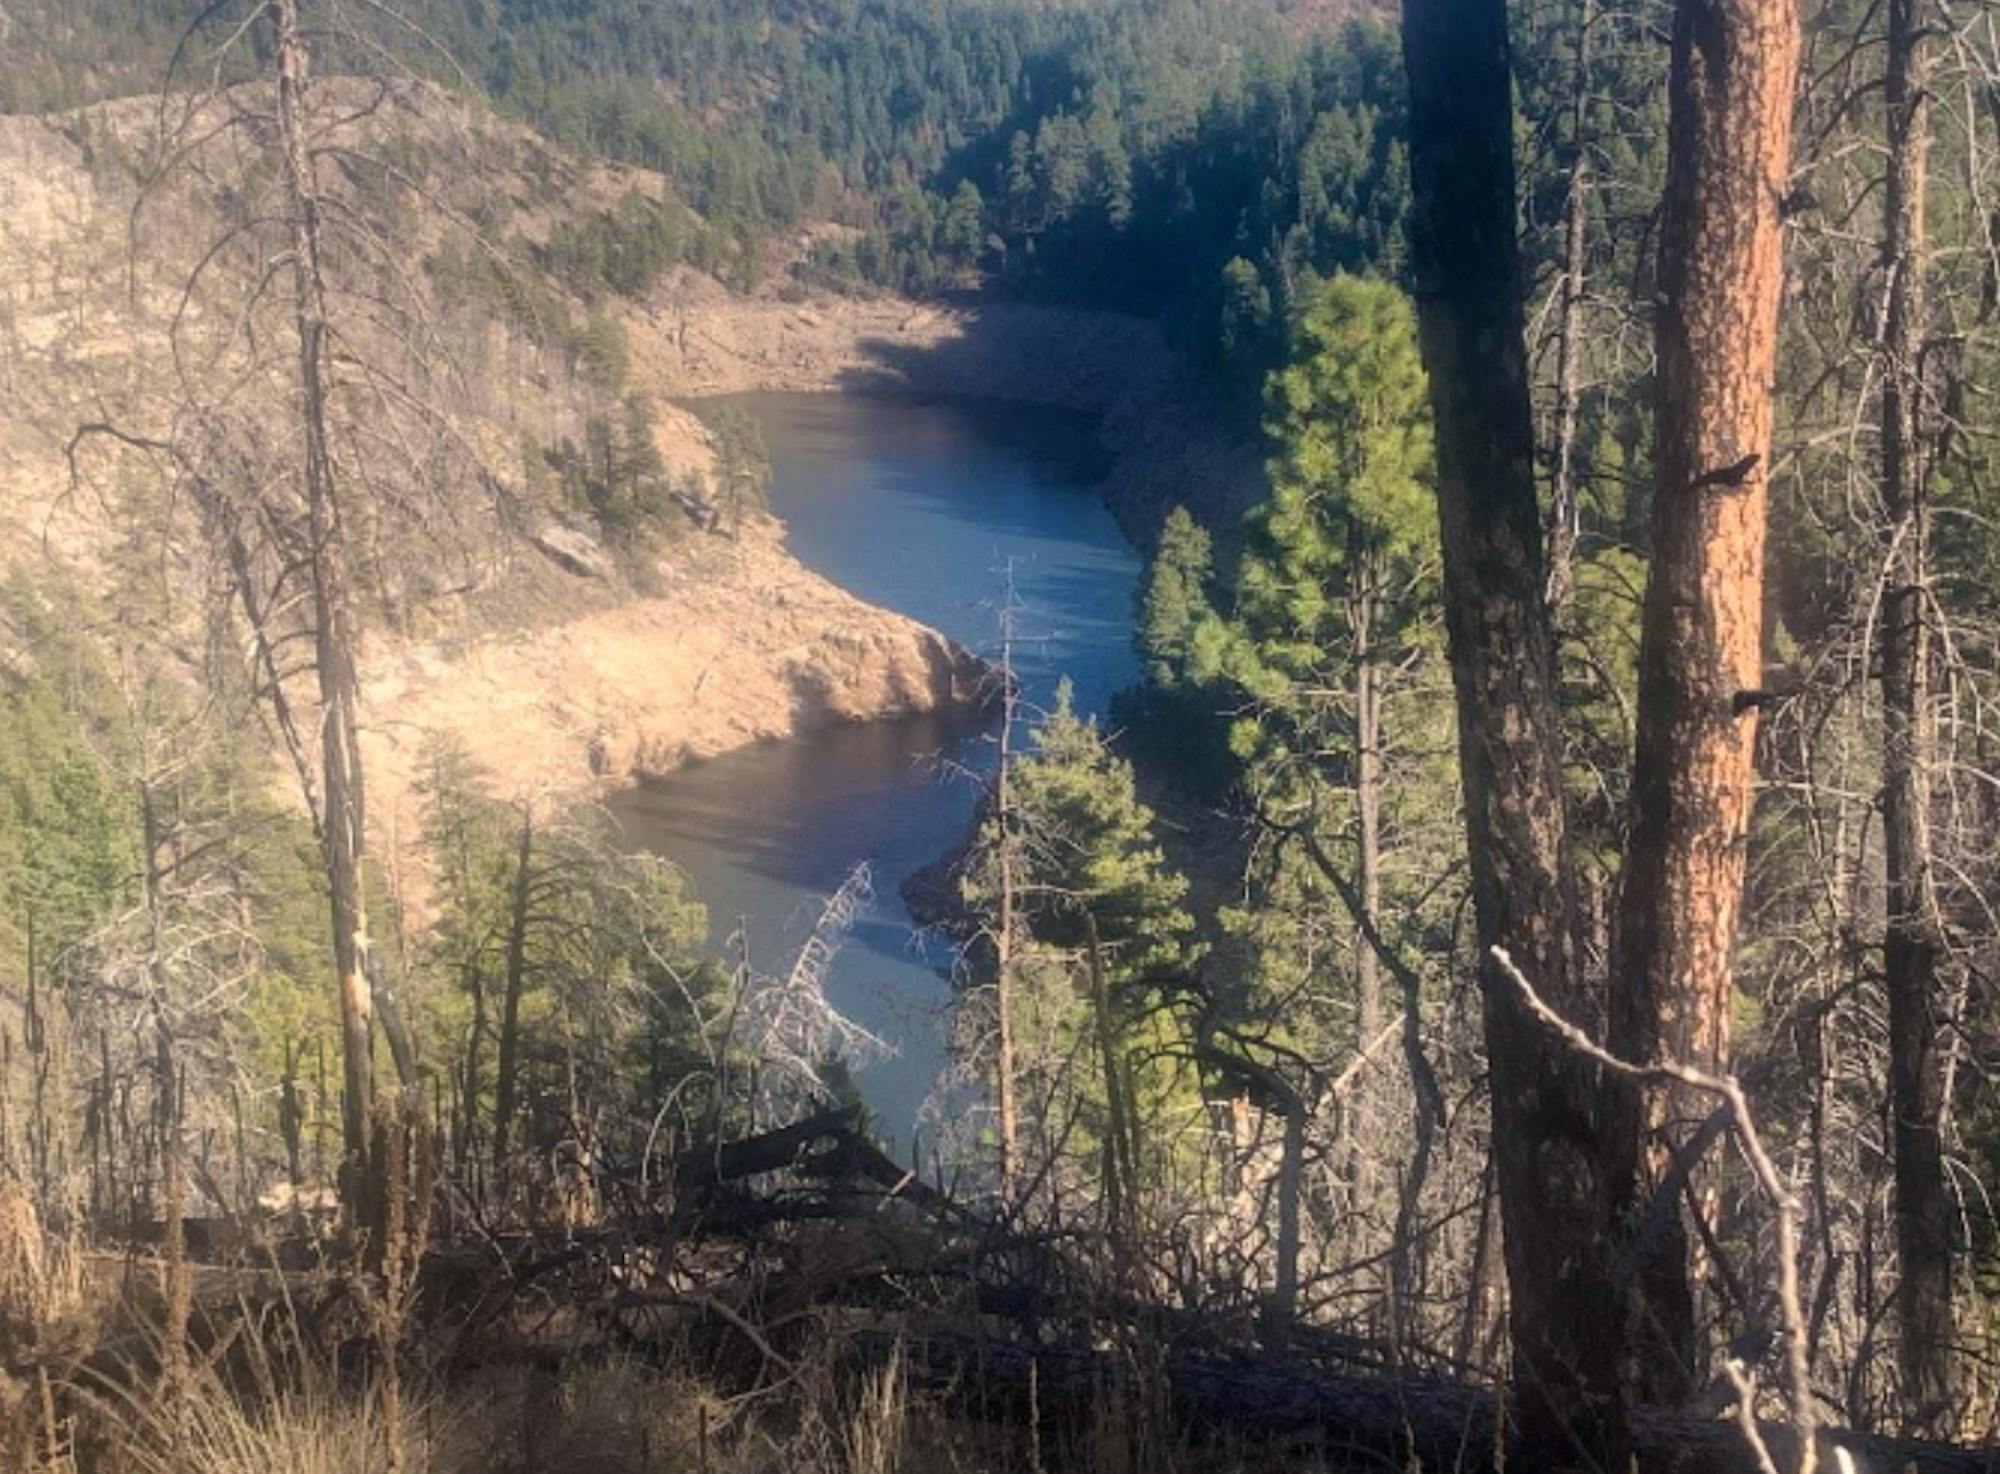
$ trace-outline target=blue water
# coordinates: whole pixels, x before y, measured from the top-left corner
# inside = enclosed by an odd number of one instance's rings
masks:
[[[1096,493],[1103,462],[1090,420],[1042,408],[830,395],[749,395],[731,399],[759,419],[772,457],[772,508],[788,524],[788,546],[808,566],[864,599],[913,615],[980,653],[994,653],[1010,568],[1016,609],[1016,664],[1029,708],[1051,703],[1059,678],[1071,679],[1080,711],[1104,713],[1113,692],[1137,678],[1130,623],[1140,564]],[[958,717],[861,724],[727,754],[617,799],[614,806],[632,839],[685,867],[709,910],[717,945],[743,925],[755,967],[779,971],[808,934],[824,897],[861,861],[874,871],[874,899],[831,969],[829,992],[836,1007],[896,1046],[895,1055],[860,1071],[860,1089],[883,1133],[906,1143],[943,1064],[950,945],[916,931],[898,892],[902,881],[963,837],[976,796],[976,774],[991,765],[991,730]]]

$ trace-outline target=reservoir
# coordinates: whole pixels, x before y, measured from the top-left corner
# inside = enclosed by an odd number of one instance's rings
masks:
[[[998,651],[1001,610],[1013,585],[1016,664],[1027,712],[1051,703],[1059,679],[1070,678],[1079,710],[1104,715],[1113,693],[1138,677],[1131,641],[1133,602],[1141,565],[1097,494],[1105,462],[1092,419],[1049,409],[940,400],[762,393],[730,398],[760,422],[772,462],[771,509],[788,525],[787,545],[804,564],[860,597],[910,615],[991,659]],[[765,744],[722,755],[621,796],[612,804],[630,840],[683,866],[708,910],[717,948],[741,929],[755,969],[781,973],[810,933],[824,900],[860,862],[871,867],[874,894],[829,970],[829,998],[838,1009],[894,1046],[894,1055],[861,1069],[858,1085],[882,1135],[906,1145],[942,1068],[953,950],[947,940],[917,931],[898,892],[903,881],[963,838],[993,752],[992,727],[961,715],[839,727],[800,741]]]

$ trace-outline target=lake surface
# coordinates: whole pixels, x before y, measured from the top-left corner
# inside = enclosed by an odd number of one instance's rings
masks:
[[[1130,619],[1141,563],[1098,498],[1103,459],[1092,420],[1058,411],[960,402],[825,395],[746,395],[727,399],[757,416],[772,458],[772,509],[789,524],[788,545],[803,563],[864,599],[910,614],[980,653],[994,654],[1010,566],[1016,606],[1016,663],[1028,704],[1047,706],[1062,676],[1072,679],[1078,709],[1102,714],[1114,692],[1137,678]],[[991,730],[964,715],[844,726],[797,742],[759,745],[698,764],[614,801],[631,840],[685,867],[709,910],[717,946],[743,925],[756,968],[781,971],[810,932],[824,899],[859,862],[872,867],[875,895],[829,972],[834,1006],[897,1047],[895,1056],[862,1069],[858,1082],[883,1134],[905,1144],[942,1068],[952,947],[916,930],[898,892],[903,881],[965,835],[978,784],[959,770],[991,767]]]

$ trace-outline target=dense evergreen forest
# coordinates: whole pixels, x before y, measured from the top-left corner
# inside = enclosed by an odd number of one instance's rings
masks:
[[[1940,0],[1408,0],[1400,11],[1201,0],[954,4],[938,0],[416,0],[411,4],[21,2],[0,19],[0,112],[60,115],[131,220],[128,289],[158,353],[59,427],[74,500],[104,520],[95,586],[22,559],[0,596],[0,1452],[28,1469],[527,1469],[594,1446],[607,1470],[1350,1467],[1575,1468],[1984,1468],[2000,1419],[1995,1309],[2000,828],[1991,357],[2000,292],[2000,30]],[[1108,719],[1023,705],[1002,610],[977,813],[935,909],[956,945],[952,1077],[913,1167],[872,1141],[849,1074],[876,1042],[827,1003],[824,968],[867,901],[859,871],[782,965],[711,947],[702,899],[672,865],[626,851],[606,817],[487,771],[445,733],[424,741],[420,835],[387,836],[367,804],[365,636],[408,633],[556,517],[640,594],[677,558],[741,541],[769,473],[754,421],[713,416],[711,477],[669,475],[619,321],[682,267],[784,302],[830,292],[1122,311],[1164,323],[1194,398],[1267,458],[1265,494],[1239,527],[1166,513],[1132,622],[1145,677]],[[528,131],[465,143],[440,96]],[[120,1256],[148,1279],[115,1313],[91,1289]],[[88,105],[166,91],[116,119]]]
[[[1170,316],[1189,348],[1229,378],[1240,416],[1254,426],[1262,380],[1280,353],[1288,305],[1308,278],[1374,265],[1397,270],[1408,187],[1400,142],[1401,70],[1393,29],[1361,8],[1351,24],[1306,26],[1277,6],[1207,0],[1069,5],[946,5],[924,0],[867,0],[772,6],[753,0],[693,0],[644,5],[427,0],[406,10],[439,50],[412,62],[451,84],[477,90],[566,148],[659,170],[699,218],[640,199],[577,217],[547,249],[562,275],[605,290],[641,295],[666,268],[687,260],[747,286],[766,274],[790,233],[809,221],[845,226],[795,266],[801,279],[923,294],[985,285],[1048,299]],[[46,111],[148,86],[163,72],[181,24],[200,6],[32,6],[17,17],[0,69],[0,111]]]

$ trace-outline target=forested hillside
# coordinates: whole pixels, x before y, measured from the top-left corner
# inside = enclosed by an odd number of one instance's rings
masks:
[[[1990,1470],[2000,1408],[1996,968],[2000,968],[2000,504],[1990,383],[2000,306],[2000,29],[1943,0],[1406,0],[1400,8],[1197,0],[418,0],[12,1],[0,21],[2,533],[18,553],[0,602],[0,1450],[36,1473],[306,1467],[305,1444],[341,1471],[1088,1469]],[[1050,404],[1082,380],[1117,453],[1219,428],[1264,458],[1247,516],[1204,488],[1121,507],[1151,561],[1131,622],[1144,677],[1107,715],[1031,705],[1014,663],[1035,632],[1003,586],[989,661],[794,580],[761,505],[769,469],[754,419],[662,407],[661,386],[979,391]],[[849,936],[888,955],[861,867],[810,912],[794,956],[752,956],[748,925],[716,933],[684,873],[632,849],[579,793],[646,773],[638,727],[683,716],[721,688],[755,697],[725,737],[779,737],[801,721],[976,705],[978,755],[933,764],[973,794],[965,837],[922,881],[950,954],[949,1059],[909,1165],[886,1156],[853,1082],[877,1041],[829,1001],[829,961]]]
[[[863,604],[793,562],[762,508],[767,466],[754,426],[726,413],[704,421],[644,391],[630,364],[665,352],[656,325],[575,294],[539,257],[568,208],[670,197],[659,177],[580,159],[407,76],[386,94],[350,77],[321,84],[307,116],[314,147],[340,158],[318,201],[334,217],[322,266],[339,352],[314,435],[295,421],[295,358],[281,349],[295,297],[270,288],[291,244],[263,212],[279,208],[245,124],[253,99],[241,86],[183,98],[185,114],[132,98],[49,119],[0,118],[0,264],[8,312],[0,375],[0,968],[8,976],[0,1136],[8,1179],[126,1221],[157,1216],[162,1185],[143,1124],[124,1132],[161,1043],[174,1039],[191,1129],[222,1131],[231,1108],[288,1181],[332,1180],[339,1129],[337,974],[327,940],[329,814],[352,803],[373,845],[348,858],[349,933],[402,939],[377,983],[397,1025],[397,1056],[461,1031],[481,989],[435,988],[447,936],[484,926],[473,917],[517,811],[567,890],[540,899],[595,938],[594,977],[700,964],[703,914],[670,867],[620,853],[590,802],[602,785],[820,723],[921,712],[975,698],[978,663],[916,622]],[[305,573],[328,534],[324,511],[292,498],[293,479],[318,454],[355,480],[337,647],[330,578]],[[348,706],[384,714],[326,746],[336,700],[319,677],[338,659]],[[457,1078],[486,1094],[482,1019]],[[503,1078],[537,1078],[507,1024]],[[541,1029],[540,986],[525,1007]]]
[[[983,284],[1062,301],[1168,315],[1197,357],[1227,375],[1240,412],[1254,423],[1258,385],[1276,359],[1289,299],[1304,276],[1397,261],[1407,185],[1398,142],[1401,76],[1392,32],[1368,6],[1119,0],[1070,5],[948,5],[906,0],[768,6],[753,0],[686,0],[637,7],[516,0],[426,0],[407,9],[426,37],[413,62],[447,85],[479,91],[565,148],[661,172],[699,220],[633,203],[580,213],[552,249],[563,272],[597,287],[637,295],[682,260],[748,287],[772,273],[922,294]],[[161,76],[191,4],[140,6],[17,6],[0,66],[0,109],[37,112],[131,90]],[[792,233],[816,226],[802,261]],[[347,61],[332,47],[323,67]]]

